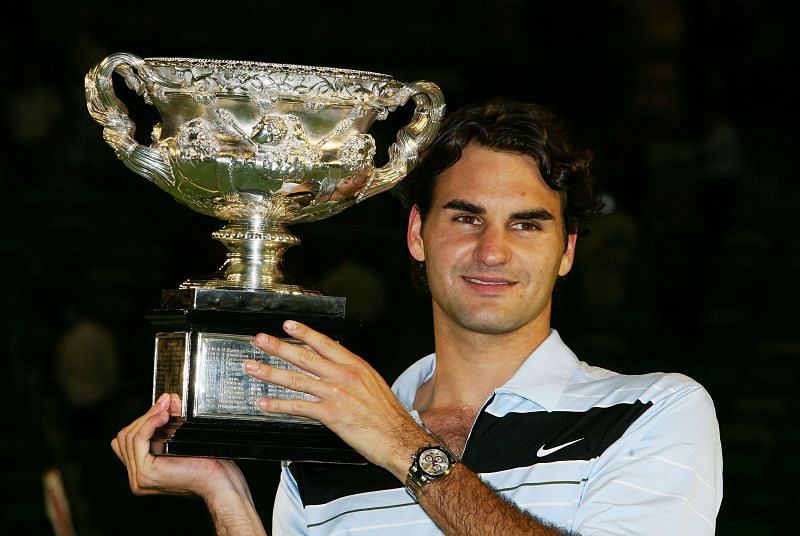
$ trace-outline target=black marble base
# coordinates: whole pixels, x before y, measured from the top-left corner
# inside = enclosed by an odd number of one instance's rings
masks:
[[[173,417],[168,424],[157,431],[151,443],[151,453],[156,455],[193,456],[234,459],[307,461],[349,464],[366,464],[365,459],[324,426],[281,423],[226,422],[221,420],[202,418],[179,418]]]

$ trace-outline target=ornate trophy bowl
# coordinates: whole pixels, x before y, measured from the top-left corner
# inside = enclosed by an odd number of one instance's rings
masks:
[[[444,99],[437,85],[425,81],[402,83],[385,74],[336,68],[221,60],[174,58],[142,58],[129,53],[112,54],[91,69],[84,80],[89,115],[103,127],[103,138],[128,168],[151,181],[190,209],[228,222],[211,236],[228,248],[227,258],[217,273],[206,278],[186,280],[176,288],[163,290],[161,305],[148,319],[161,330],[156,334],[153,399],[163,392],[176,393],[180,406],[152,444],[153,453],[241,458],[291,459],[348,462],[359,458],[319,423],[295,416],[260,413],[253,404],[261,396],[296,398],[308,395],[250,379],[242,370],[243,359],[254,358],[288,368],[295,367],[251,348],[248,337],[263,330],[282,337],[281,322],[290,317],[309,323],[336,336],[347,332],[344,297],[332,297],[285,281],[279,266],[285,249],[300,242],[287,226],[327,218],[369,197],[389,189],[404,178],[437,131],[444,112]],[[152,127],[150,147],[134,140],[136,126],[113,90],[112,75],[118,73],[132,90],[157,109],[161,121]],[[373,162],[377,145],[367,130],[413,98],[415,115],[389,148],[389,161],[379,169]]]
[[[220,60],[165,58],[142,59],[126,52],[107,57],[87,74],[85,86],[89,113],[103,128],[104,139],[126,166],[145,177],[195,211],[227,221],[227,225],[212,235],[229,249],[228,258],[217,276],[206,280],[184,282],[183,287],[265,289],[304,293],[310,291],[283,282],[279,267],[283,250],[300,242],[285,226],[293,223],[308,222],[331,216],[362,200],[391,188],[406,175],[419,153],[434,137],[445,108],[440,88],[429,82],[401,83],[384,74],[333,68]],[[132,138],[136,127],[114,93],[111,74],[119,73],[129,86],[157,109],[162,121],[153,127],[151,147],[140,145]],[[381,168],[374,167],[375,141],[367,132],[374,121],[383,118],[413,97],[416,107],[411,123],[399,131],[396,142],[389,149],[389,162]]]

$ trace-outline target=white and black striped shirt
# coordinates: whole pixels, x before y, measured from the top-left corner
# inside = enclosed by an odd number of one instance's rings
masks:
[[[506,384],[496,389],[477,417],[461,461],[521,509],[553,525],[583,535],[606,534],[688,535],[713,534],[722,494],[722,462],[718,426],[712,401],[701,385],[681,374],[623,375],[581,363],[553,330]],[[441,532],[393,475],[375,466],[352,466],[285,462],[274,509],[273,531],[276,535],[289,534],[429,535]],[[409,367],[392,386],[399,400],[411,408],[419,386],[433,375],[436,356],[430,355]]]

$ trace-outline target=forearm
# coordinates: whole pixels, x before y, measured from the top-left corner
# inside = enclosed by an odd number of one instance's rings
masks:
[[[420,505],[446,535],[460,535],[528,534],[534,536],[552,536],[569,534],[548,526],[504,500],[475,474],[462,464],[457,464],[449,475],[424,487],[419,494]]]
[[[419,504],[445,534],[462,536],[508,534],[528,534],[534,536],[562,536],[572,534],[560,531],[524,512],[505,500],[493,489],[462,463],[457,463],[448,475],[424,486],[418,494]],[[413,455],[422,445],[442,443],[439,439],[414,423],[409,422],[397,429],[394,436],[399,444],[389,462],[384,465],[403,483],[406,478]]]
[[[249,488],[244,480],[232,478],[230,482],[231,486],[226,486],[224,490],[218,490],[207,494],[203,497],[210,513],[217,536],[266,536],[266,532],[253,502]]]

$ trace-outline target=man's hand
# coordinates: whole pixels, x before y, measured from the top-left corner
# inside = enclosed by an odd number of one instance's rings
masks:
[[[150,441],[156,429],[167,423],[171,408],[173,412],[179,411],[180,401],[177,395],[164,393],[146,413],[121,430],[111,442],[112,449],[126,467],[131,490],[137,495],[158,494],[196,494],[205,498],[218,488],[238,479],[245,481],[238,468],[232,461],[207,458],[198,458],[167,456],[153,456],[150,452]]]
[[[150,441],[156,429],[167,423],[170,413],[178,413],[181,402],[177,395],[164,393],[145,414],[120,431],[111,443],[112,449],[126,467],[131,490],[137,495],[158,494],[196,494],[204,499],[211,515],[218,535],[265,536],[265,531],[254,506],[246,480],[236,464],[230,460],[169,456],[153,456],[150,452]]]
[[[400,480],[404,482],[414,451],[431,440],[427,433],[412,419],[381,376],[365,361],[328,337],[298,322],[288,321],[283,324],[286,333],[306,346],[294,344],[261,333],[255,337],[254,344],[258,349],[282,359],[316,376],[285,370],[250,360],[246,361],[246,371],[254,377],[317,397],[318,401],[274,399],[259,399],[259,408],[265,411],[303,416],[320,421],[371,462],[389,470]]]

